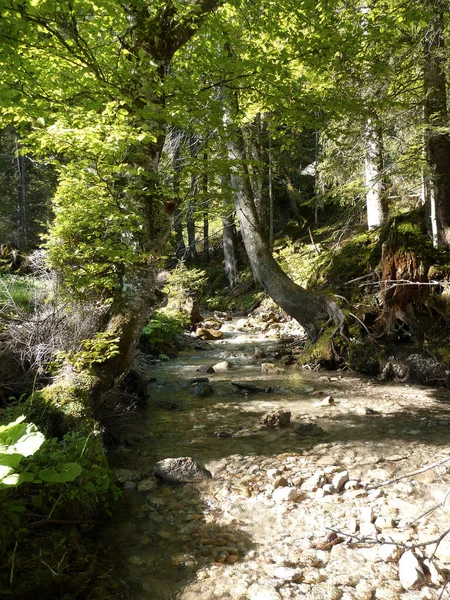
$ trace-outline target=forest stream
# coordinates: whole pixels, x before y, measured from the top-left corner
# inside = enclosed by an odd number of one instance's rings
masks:
[[[124,491],[121,507],[100,534],[107,558],[114,566],[111,577],[122,582],[120,597],[135,600],[270,600],[306,598],[312,600],[363,600],[434,599],[450,597],[446,587],[450,557],[450,535],[444,536],[449,524],[445,501],[450,485],[450,394],[448,390],[378,380],[347,373],[312,372],[274,360],[280,333],[232,321],[223,323],[224,338],[184,350],[177,359],[147,365],[149,402],[136,421],[130,442],[110,451],[109,460]],[[186,470],[171,472],[167,460],[158,471],[157,461],[188,456],[210,472],[189,463]],[[207,367],[216,365],[215,372],[205,373]],[[171,478],[182,477],[179,483],[167,482]],[[428,543],[443,537],[439,544]]]

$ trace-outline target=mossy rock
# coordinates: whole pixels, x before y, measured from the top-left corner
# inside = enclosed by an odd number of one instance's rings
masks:
[[[323,368],[332,370],[342,365],[333,340],[334,328],[328,328],[323,330],[317,341],[305,347],[299,358],[299,364],[303,365],[310,364]]]
[[[358,339],[352,339],[348,345],[346,351],[347,353],[346,364],[350,370],[373,376],[380,374],[380,368],[383,352],[381,348],[370,341]]]

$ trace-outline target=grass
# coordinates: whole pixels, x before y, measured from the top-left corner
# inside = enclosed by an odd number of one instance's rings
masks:
[[[7,274],[0,276],[0,306],[2,312],[13,313],[20,311],[31,312],[34,306],[35,295],[42,284],[37,280],[31,277]]]

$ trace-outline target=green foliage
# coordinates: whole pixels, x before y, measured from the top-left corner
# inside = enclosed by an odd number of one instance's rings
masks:
[[[85,437],[79,433],[73,432],[65,435],[61,441],[55,438],[49,439],[28,465],[28,469],[37,476],[33,484],[29,487],[28,492],[31,496],[31,504],[39,509],[42,514],[51,514],[56,518],[75,518],[79,519],[88,518],[95,514],[110,513],[113,505],[119,494],[118,489],[111,483],[111,473],[107,467],[102,446],[95,437]]]
[[[113,357],[118,355],[119,351],[118,347],[119,339],[115,333],[107,331],[105,332],[98,332],[91,338],[86,339],[81,342],[82,349],[77,352],[58,352],[53,368],[60,368],[65,362],[69,362],[74,369],[79,372],[85,369],[89,369],[95,364],[100,364]]]
[[[157,345],[171,342],[176,335],[181,334],[184,330],[184,323],[182,319],[177,317],[165,314],[162,310],[159,310],[154,312],[154,317],[149,322],[143,330],[142,335],[146,338],[149,343]]]
[[[177,355],[178,351],[178,344],[177,337],[185,331],[188,324],[186,314],[179,311],[167,311],[167,309],[160,309],[155,311],[152,318],[143,330],[141,336],[140,343],[144,350],[153,355],[157,356],[159,360],[166,360]]]
[[[204,288],[207,282],[205,271],[200,269],[192,268],[188,268],[184,261],[179,261],[176,267],[171,272],[167,280],[164,291],[169,294],[169,298],[179,298],[198,295]]]
[[[5,274],[0,276],[0,305],[2,306],[1,313],[11,316],[19,311],[29,312],[33,306],[33,301],[36,293],[43,285],[32,277],[16,275]]]
[[[94,297],[101,300],[110,298],[122,290],[126,270],[134,265],[142,264],[149,259],[140,242],[145,228],[143,219],[138,215],[134,201],[139,178],[145,174],[142,168],[130,163],[127,156],[133,144],[140,144],[154,140],[152,135],[130,125],[126,112],[116,103],[109,103],[101,113],[72,111],[68,120],[61,118],[47,129],[36,132],[40,146],[64,155],[66,159],[62,164],[58,163],[59,183],[54,199],[55,218],[45,238],[49,264],[63,275],[65,288],[78,297]]]
[[[30,456],[36,453],[44,442],[45,438],[37,429],[35,425],[31,423],[25,423],[25,416],[22,415],[14,421],[4,425],[0,426],[0,490],[11,487],[17,487],[26,481],[30,481],[28,474],[18,469],[23,458]]]
[[[82,519],[103,512],[110,512],[112,505],[118,496],[118,490],[112,485],[110,473],[106,467],[102,446],[95,440],[75,432],[65,435],[63,440],[45,438],[32,423],[27,423],[23,415],[12,422],[0,426],[0,530],[5,545],[20,532],[31,518],[35,519],[36,510],[44,517]]]

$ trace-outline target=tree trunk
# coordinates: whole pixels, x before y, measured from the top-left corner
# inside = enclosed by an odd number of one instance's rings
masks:
[[[195,221],[196,201],[199,185],[199,176],[196,174],[191,176],[190,195],[188,203],[186,218],[186,226],[188,238],[188,253],[190,258],[196,258],[197,254],[196,245],[196,230]],[[198,150],[198,140],[194,134],[190,138],[189,143],[191,158],[193,159],[197,156]]]
[[[229,144],[233,145],[232,150],[234,157],[241,160],[241,169],[234,168],[232,175],[232,186],[234,191],[237,213],[246,250],[255,271],[263,287],[272,299],[291,316],[296,319],[312,339],[316,339],[320,328],[319,321],[330,317],[337,323],[342,322],[342,315],[336,303],[327,296],[310,292],[293,282],[281,268],[276,261],[262,232],[255,206],[244,154],[245,148],[242,131],[237,130],[235,136],[230,136]]]
[[[174,196],[175,208],[173,216],[173,228],[175,232],[175,254],[178,260],[182,260],[185,256],[186,252],[186,248],[183,236],[183,223],[181,211],[179,207],[180,199],[180,158],[181,134],[179,134],[173,141],[174,145],[173,158],[172,156],[173,170],[173,184],[172,182]]]
[[[164,106],[161,84],[174,53],[192,37],[200,25],[204,15],[215,7],[217,0],[199,0],[192,3],[191,17],[187,17],[181,23],[177,23],[176,6],[164,6],[159,13],[152,16],[146,3],[124,9],[134,35],[130,58],[137,57],[133,77],[133,94],[130,98],[130,119],[141,130],[158,130],[156,141],[129,148],[127,159],[134,174],[139,168],[139,173],[128,188],[126,192],[135,212],[141,219],[143,226],[141,233],[128,243],[142,255],[142,261],[138,264],[132,264],[123,269],[122,281],[113,292],[111,306],[102,330],[106,334],[118,351],[115,355],[108,355],[100,362],[89,362],[81,367],[69,358],[52,385],[36,393],[32,401],[35,405],[40,400],[46,404],[47,409],[61,425],[61,430],[66,431],[75,423],[85,422],[85,432],[92,432],[95,427],[92,417],[98,407],[104,392],[117,385],[129,371],[134,349],[152,308],[159,303],[154,277],[155,261],[148,258],[160,254],[170,232],[170,221],[160,200],[158,189],[157,174],[158,165],[164,142],[163,123],[156,123],[147,116],[149,106],[153,116],[155,105]],[[74,18],[71,14],[64,34],[69,37],[78,31],[72,27]],[[155,81],[150,81],[146,63],[156,64]],[[126,94],[131,84],[127,81],[124,90]],[[98,73],[95,62],[93,68],[94,76]]]
[[[368,230],[370,230],[381,226],[387,213],[386,207],[383,202],[383,181],[382,176],[383,160],[381,131],[376,126],[372,119],[367,119],[365,126],[365,168],[364,172],[365,176],[366,198]]]
[[[203,257],[205,262],[209,263],[210,258],[209,237],[209,217],[208,182],[208,175],[206,171],[206,167],[207,161],[208,156],[206,151],[203,156],[204,160],[205,170],[202,177],[203,207],[203,245],[204,243],[203,252]]]
[[[236,247],[236,236],[234,220],[232,214],[222,218],[223,232],[224,269],[229,283],[229,289],[232,290],[239,284],[239,275],[237,266]]]
[[[450,135],[438,129],[448,126],[448,118],[446,89],[447,85],[443,52],[444,48],[444,13],[447,9],[447,3],[442,0],[428,0],[426,4],[430,11],[430,19],[425,38],[424,91],[425,98],[424,107],[425,124],[428,126],[426,132],[426,155],[430,173],[427,202],[429,210],[434,245],[442,244],[450,248]]]
[[[18,187],[17,222],[17,247],[22,250],[26,249],[28,242],[27,235],[26,186],[26,162],[24,157],[20,150],[20,141],[17,132],[14,136],[14,142],[17,165],[18,181]]]

